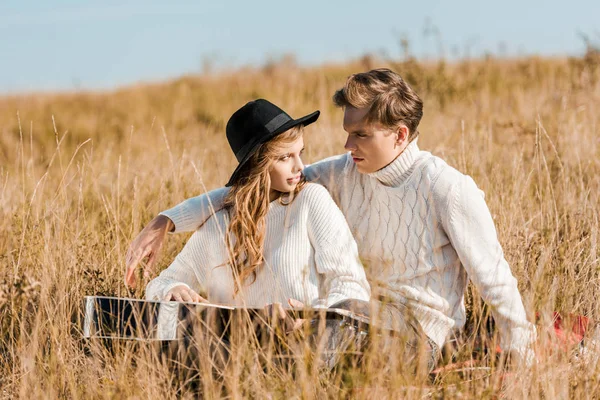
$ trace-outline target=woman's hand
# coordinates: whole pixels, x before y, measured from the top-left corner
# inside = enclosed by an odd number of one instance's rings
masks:
[[[172,288],[165,296],[163,300],[166,301],[194,302],[208,303],[208,300],[204,298],[197,293],[193,290],[184,285],[179,285]]]

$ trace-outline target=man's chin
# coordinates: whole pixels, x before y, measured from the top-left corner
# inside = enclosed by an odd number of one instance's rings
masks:
[[[359,163],[357,163],[356,166],[358,172],[363,174],[367,174],[370,173],[369,169]]]

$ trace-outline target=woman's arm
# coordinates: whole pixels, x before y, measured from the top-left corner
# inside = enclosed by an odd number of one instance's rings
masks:
[[[322,287],[319,292],[325,294],[325,306],[330,306],[342,300],[351,298],[369,301],[370,295],[370,287],[366,279],[364,269],[359,258],[357,246],[345,218],[324,187],[317,185],[308,185],[305,189],[308,203],[310,208],[308,226],[310,240],[315,250],[315,260],[317,272],[323,276]]]

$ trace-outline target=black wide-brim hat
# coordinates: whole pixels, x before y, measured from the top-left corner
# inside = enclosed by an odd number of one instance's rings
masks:
[[[230,146],[234,153],[239,164],[231,176],[226,186],[231,186],[238,180],[240,171],[261,145],[278,135],[296,126],[306,126],[316,121],[321,113],[318,110],[301,118],[294,119],[277,106],[266,100],[262,99],[257,99],[246,104],[232,115],[227,124],[226,129],[226,135]]]

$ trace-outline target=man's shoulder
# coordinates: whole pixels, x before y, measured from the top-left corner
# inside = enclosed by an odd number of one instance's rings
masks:
[[[443,159],[428,152],[422,152],[418,168],[421,175],[421,182],[425,183],[433,197],[442,200],[447,198],[455,185],[459,184],[465,180],[470,180],[469,176],[464,174],[449,164]]]
[[[415,162],[415,173],[420,176],[420,181],[427,183],[430,185],[436,182],[440,179],[451,179],[458,171],[449,165],[441,158],[425,151],[421,151],[418,156]]]

